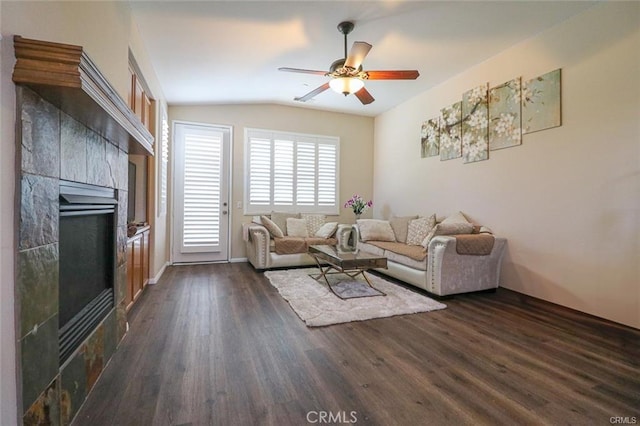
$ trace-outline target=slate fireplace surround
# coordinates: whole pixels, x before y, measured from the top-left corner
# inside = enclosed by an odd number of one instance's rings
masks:
[[[16,190],[16,216],[19,220],[16,245],[16,319],[18,390],[23,424],[70,424],[126,332],[125,288],[126,284],[126,222],[127,216],[128,152],[153,155],[153,138],[104,78],[79,46],[75,46],[29,40],[16,36],[14,42],[17,63],[14,68],[13,80],[16,85],[16,159],[17,167]],[[75,343],[78,347],[67,351],[62,362],[59,344],[59,319],[69,315],[59,301],[61,248],[59,231],[66,226],[60,219],[60,208],[65,209],[64,189],[61,203],[60,184],[93,187],[111,194],[112,218],[112,259],[106,261],[112,269],[112,277],[107,277],[110,306],[102,306],[101,314]]]

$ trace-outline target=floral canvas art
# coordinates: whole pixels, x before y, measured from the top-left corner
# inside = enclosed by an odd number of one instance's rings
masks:
[[[541,76],[527,81],[522,86],[522,130],[523,134],[531,133],[537,131],[559,126],[561,125],[561,109],[560,105],[561,89],[561,70],[557,69]]]
[[[439,155],[439,143],[440,145],[439,136],[439,118],[433,118],[424,122],[421,129],[421,157],[424,158]]]
[[[521,127],[521,79],[517,78],[489,90],[489,150],[495,150],[520,145],[522,136]]]
[[[458,102],[441,110],[440,121],[440,159],[444,161],[461,157],[462,153],[461,146],[461,106],[462,102]]]
[[[468,91],[463,94],[462,109],[462,156],[465,163],[477,162],[488,159],[488,86],[485,84]]]

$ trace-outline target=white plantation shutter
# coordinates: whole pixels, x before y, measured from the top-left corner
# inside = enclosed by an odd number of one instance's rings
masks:
[[[337,145],[330,143],[326,143],[318,142],[318,187],[317,191],[318,197],[318,206],[333,206],[337,205],[337,194],[336,190],[337,184],[337,165],[336,161],[337,157]]]
[[[183,240],[183,247],[190,247],[213,246],[219,244],[220,234],[220,196],[219,189],[222,176],[222,134],[216,131],[200,132],[193,131],[185,133],[184,182]]]
[[[276,139],[273,144],[274,148],[273,159],[273,204],[277,206],[292,206],[294,201],[293,199],[294,181],[294,141],[290,140],[282,140]]]
[[[339,214],[338,198],[339,146],[339,139],[334,137],[319,136],[274,132],[264,130],[246,129],[245,134],[246,169],[245,178],[245,214],[268,214],[271,210],[333,214]]]
[[[298,206],[314,206],[316,202],[316,144],[312,142],[298,142],[297,147],[297,156],[298,164],[296,176],[297,176],[296,197]]]
[[[167,196],[167,191],[168,185],[167,181],[168,159],[169,128],[167,114],[163,107],[162,111],[161,134],[159,152],[160,150],[160,156],[159,195],[158,200],[159,204],[158,209],[158,214],[162,215],[166,214]]]

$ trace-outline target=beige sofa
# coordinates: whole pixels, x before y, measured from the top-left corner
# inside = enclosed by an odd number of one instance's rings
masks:
[[[429,241],[423,241],[425,245],[410,245],[403,241],[394,240],[390,237],[380,237],[387,241],[363,240],[361,229],[363,220],[352,226],[351,246],[357,249],[386,256],[388,268],[377,270],[382,273],[423,289],[435,295],[444,296],[498,288],[499,284],[502,260],[506,244],[506,239],[492,236],[486,228],[480,233],[480,227],[473,227],[471,233],[450,235],[431,235]]]
[[[351,225],[337,225],[336,231],[327,238],[313,236],[297,236],[285,235],[277,239],[261,221],[260,217],[254,217],[253,222],[243,224],[243,237],[247,259],[256,270],[264,270],[276,268],[316,265],[315,260],[308,253],[308,245],[315,244],[340,245],[347,248],[347,241],[351,232]]]

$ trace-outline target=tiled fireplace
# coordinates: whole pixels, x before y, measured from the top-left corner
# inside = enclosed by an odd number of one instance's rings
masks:
[[[126,227],[128,146],[117,146],[118,141],[109,141],[84,126],[45,100],[28,88],[17,87],[18,127],[20,144],[18,151],[21,166],[19,207],[18,280],[19,342],[24,422],[28,424],[46,423],[55,424],[68,424],[75,414],[124,335],[126,322],[124,299],[126,280]],[[116,270],[114,284],[115,306],[64,363],[60,365],[59,336],[59,269],[60,249],[59,188],[61,180],[83,183],[116,190],[118,202],[116,222],[117,226]]]
[[[18,219],[16,281],[16,323],[19,393],[24,424],[70,424],[126,332],[126,236],[128,169],[128,152],[153,156],[153,137],[102,75],[80,46],[30,40],[16,36],[13,41],[17,58],[12,80],[16,83],[16,150],[17,162],[16,215]],[[79,331],[70,330],[69,323],[80,322]],[[88,219],[79,221],[67,219],[88,214]],[[91,280],[91,290],[82,285]],[[98,260],[90,268],[86,264]]]

